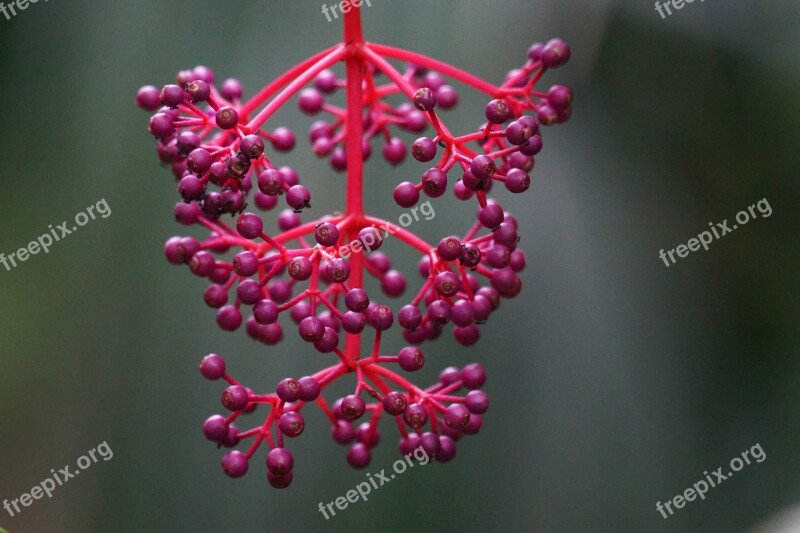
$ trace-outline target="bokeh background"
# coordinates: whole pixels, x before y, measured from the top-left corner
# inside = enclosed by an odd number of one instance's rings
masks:
[[[0,269],[0,496],[12,499],[105,440],[115,454],[12,518],[0,509],[0,525],[11,533],[141,531],[698,531],[800,531],[800,526],[768,522],[800,502],[800,354],[798,350],[798,170],[800,166],[800,7],[795,0],[694,2],[662,20],[649,1],[373,1],[363,14],[368,39],[416,49],[498,81],[521,62],[530,43],[560,35],[572,45],[573,61],[547,75],[543,84],[564,83],[576,91],[573,120],[545,132],[545,150],[537,159],[533,189],[523,196],[500,195],[506,208],[518,214],[527,262],[522,296],[502,304],[473,349],[458,348],[447,335],[427,349],[429,379],[442,367],[479,360],[487,367],[492,405],[480,434],[462,442],[454,463],[414,468],[326,523],[316,507],[352,489],[365,475],[348,468],[320,413],[309,415],[307,432],[292,444],[298,463],[292,488],[279,492],[268,487],[260,459],[243,480],[229,480],[218,467],[220,455],[200,434],[200,423],[218,408],[219,387],[200,378],[196,365],[203,354],[220,351],[255,387],[270,388],[285,375],[300,375],[326,364],[288,333],[284,344],[272,349],[218,329],[202,300],[203,281],[163,260],[162,242],[187,230],[174,224],[171,209],[177,195],[172,177],[156,160],[145,114],[132,105],[139,85],[169,83],[179,69],[206,63],[221,77],[238,76],[250,94],[296,62],[339,39],[339,24],[327,22],[317,1],[158,2],[58,1],[36,3],[10,20],[0,17],[0,214],[0,252],[9,253],[104,197],[113,211],[10,272]],[[311,120],[292,109],[275,120],[297,129],[299,146],[285,161],[295,165],[325,210],[342,206],[342,178],[309,154],[305,133]],[[657,255],[764,198],[771,204],[773,216],[757,219],[667,269]],[[654,508],[758,442],[767,455],[666,520]],[[370,209],[393,220],[401,213],[388,194],[394,183],[423,171],[415,161],[392,171],[374,156],[368,167]],[[411,228],[431,240],[463,230],[472,215],[453,199],[435,202],[437,218]],[[454,131],[470,131],[480,120],[485,99],[465,89],[460,106],[446,117]],[[384,439],[369,470],[389,467],[395,458],[395,432],[384,422]]]

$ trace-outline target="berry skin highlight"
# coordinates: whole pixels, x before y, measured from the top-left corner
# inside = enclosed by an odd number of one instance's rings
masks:
[[[203,239],[175,236],[165,243],[166,260],[210,281],[203,298],[223,331],[243,330],[253,339],[271,347],[288,335],[298,335],[325,366],[310,376],[275,378],[273,389],[259,393],[240,383],[224,358],[214,353],[202,358],[199,372],[208,380],[220,383],[221,412],[210,416],[201,428],[206,439],[229,450],[221,460],[222,471],[234,478],[246,475],[255,456],[266,463],[267,482],[277,489],[291,485],[295,462],[290,447],[305,429],[303,410],[317,406],[328,417],[333,442],[349,447],[343,458],[354,468],[366,468],[380,439],[379,420],[387,417],[400,433],[396,444],[402,455],[421,445],[429,456],[445,463],[455,457],[455,442],[479,432],[490,400],[483,390],[487,373],[478,362],[442,370],[436,383],[424,388],[412,382],[413,373],[429,363],[421,346],[447,332],[463,347],[479,341],[480,326],[494,314],[503,298],[515,298],[521,290],[520,273],[526,260],[518,245],[518,222],[488,193],[519,194],[529,190],[535,158],[542,148],[542,127],[567,121],[571,117],[572,91],[558,84],[543,92],[535,87],[544,73],[569,61],[570,49],[560,38],[531,46],[523,63],[498,86],[455,67],[417,53],[363,40],[360,7],[345,13],[343,41],[299,63],[247,99],[237,79],[218,81],[213,71],[203,66],[179,72],[174,84],[141,87],[136,96],[137,106],[152,113],[148,126],[160,161],[171,168],[180,198],[173,211],[178,224],[202,226],[208,235]],[[364,203],[364,162],[376,149],[390,165],[417,164],[394,189],[393,200],[404,209],[451,194],[475,215],[476,221],[464,232],[430,244],[410,231],[366,211]],[[312,192],[291,167],[280,164],[281,155],[296,148],[296,134],[270,120],[278,109],[291,104],[313,119],[307,136],[313,155],[330,160],[331,172],[346,174],[346,207],[341,215],[314,214]],[[463,85],[487,96],[486,108],[471,111],[482,124],[474,131],[459,136],[450,132],[440,113],[458,106],[456,85]],[[389,238],[399,239],[407,253],[419,256],[417,271],[424,281],[421,291],[405,297],[406,278],[378,248]],[[394,355],[381,350],[383,332],[400,327],[407,346]],[[327,388],[338,379],[352,383],[352,391],[340,399],[331,397]],[[273,213],[280,231],[267,234],[264,218]],[[365,277],[377,279],[381,292],[364,290]],[[345,93],[345,107],[329,104],[330,95]],[[389,96],[402,95],[405,103],[392,106]],[[245,422],[256,410],[262,415],[256,424]]]

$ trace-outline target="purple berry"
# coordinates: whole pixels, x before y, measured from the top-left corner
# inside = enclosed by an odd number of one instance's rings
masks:
[[[438,168],[430,168],[422,175],[422,187],[424,192],[431,198],[437,198],[442,196],[446,192],[447,182],[447,174]]]
[[[137,93],[136,98],[136,105],[146,111],[154,111],[161,107],[160,93],[158,89],[151,85],[147,85],[140,88]]]
[[[336,225],[329,222],[322,222],[316,226],[314,234],[315,240],[321,245],[326,247],[335,246],[339,239],[339,231]]]
[[[209,354],[202,359],[199,367],[202,375],[209,380],[218,380],[224,376],[226,368],[225,360],[217,354]]]
[[[426,409],[420,403],[411,403],[406,408],[403,414],[404,422],[409,426],[416,429],[424,426],[428,419],[428,414]]]
[[[421,137],[414,142],[411,149],[412,155],[417,161],[426,162],[433,160],[437,152],[437,145],[433,140],[427,137]]]
[[[394,416],[401,415],[406,410],[407,402],[405,395],[397,391],[392,391],[385,396],[382,402],[383,407],[386,412],[387,413]]]
[[[483,414],[488,410],[489,404],[489,398],[483,391],[477,390],[472,390],[465,396],[465,405],[470,412],[474,414]]]
[[[225,473],[232,478],[242,477],[248,471],[249,463],[247,456],[242,451],[234,450],[227,453],[222,460],[221,465]]]
[[[241,236],[247,239],[255,239],[259,237],[263,230],[263,221],[259,216],[253,213],[244,213],[237,219],[236,226],[237,230]]]
[[[406,347],[401,349],[398,355],[398,364],[404,371],[413,372],[420,370],[424,366],[425,360],[423,353],[418,347]]]
[[[297,401],[299,399],[302,392],[302,388],[299,382],[292,378],[285,378],[279,382],[276,391],[279,398],[283,401],[289,403]]]
[[[266,464],[269,472],[277,476],[282,476],[288,474],[292,471],[294,464],[294,458],[290,451],[284,448],[274,448],[267,454]]]
[[[347,456],[347,462],[354,468],[358,469],[365,468],[369,463],[371,459],[371,453],[368,447],[362,443],[356,443],[349,449]]]
[[[355,438],[356,432],[351,423],[345,420],[337,420],[331,428],[331,435],[335,442],[344,445],[349,444]]]
[[[224,106],[217,111],[215,117],[216,124],[222,129],[232,129],[238,124],[239,118],[237,111],[232,107],[228,106]]]
[[[471,363],[464,367],[461,372],[461,379],[465,387],[471,390],[480,388],[485,383],[486,377],[485,371],[481,365],[477,363]]]
[[[234,385],[225,389],[222,394],[221,397],[222,404],[228,409],[235,412],[243,410],[247,407],[249,395],[247,390],[245,387],[238,385]]]
[[[426,87],[422,87],[416,91],[413,97],[413,103],[418,110],[428,112],[433,110],[436,105],[436,95],[432,90]]]
[[[296,211],[299,211],[305,208],[311,207],[310,200],[310,193],[306,187],[302,185],[292,185],[286,193],[286,201],[289,206]]]
[[[206,420],[203,425],[203,432],[205,437],[210,441],[219,443],[228,436],[229,427],[226,418],[220,415],[213,415]]]
[[[348,395],[343,398],[341,404],[341,412],[347,420],[355,420],[362,417],[366,410],[366,405],[363,399],[355,395]]]
[[[278,425],[281,432],[288,437],[294,438],[300,435],[303,431],[305,427],[305,423],[304,419],[300,413],[292,411],[288,411],[281,415]]]
[[[410,208],[417,204],[419,197],[419,193],[414,184],[406,181],[398,184],[394,190],[393,197],[398,206],[405,208]]]
[[[369,305],[369,298],[366,292],[362,289],[358,288],[354,288],[347,292],[345,299],[345,305],[350,311],[359,312],[366,310]]]
[[[512,115],[511,109],[506,101],[501,99],[494,99],[488,103],[485,109],[485,115],[488,121],[495,124],[501,124],[507,121]]]

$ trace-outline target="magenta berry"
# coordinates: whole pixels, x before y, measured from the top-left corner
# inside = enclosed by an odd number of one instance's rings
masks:
[[[240,411],[247,407],[248,399],[249,395],[247,391],[243,386],[235,385],[227,388],[222,394],[221,400],[223,405],[228,409],[232,411]]]
[[[442,464],[455,458],[457,440],[480,432],[488,405],[485,369],[477,363],[442,371],[433,386],[411,382],[426,362],[421,345],[451,334],[459,347],[478,343],[484,323],[498,310],[502,299],[516,297],[522,289],[520,274],[525,266],[517,220],[500,206],[506,196],[527,191],[546,126],[563,123],[571,117],[573,96],[569,88],[555,84],[545,91],[535,86],[548,69],[563,65],[570,57],[570,48],[558,38],[531,46],[523,63],[513,67],[497,86],[440,62],[365,40],[355,4],[345,18],[347,46],[332,47],[246,98],[241,82],[233,78],[218,83],[213,71],[203,65],[179,71],[173,84],[141,87],[136,94],[136,105],[151,114],[147,128],[156,139],[157,159],[171,170],[179,197],[171,212],[178,223],[201,230],[202,238],[173,237],[163,246],[167,261],[211,282],[204,287],[203,299],[223,331],[243,330],[251,339],[270,346],[280,343],[288,326],[308,343],[298,356],[322,357],[322,368],[305,377],[281,379],[274,391],[255,392],[240,384],[219,354],[208,354],[200,363],[201,376],[212,381],[224,380],[222,403],[233,415],[209,417],[202,426],[205,438],[229,450],[222,460],[223,471],[235,478],[247,473],[250,456],[267,446],[267,482],[277,489],[292,484],[294,457],[283,444],[305,431],[305,409],[320,408],[335,419],[330,432],[334,442],[347,446],[347,463],[364,469],[381,440],[380,416],[403,417],[399,450],[406,455],[419,447]],[[274,121],[296,101],[300,116],[311,115],[307,149],[343,174],[340,180],[326,180],[325,196],[340,188],[346,204],[329,215],[312,210],[311,196],[323,176],[307,181],[286,165],[284,153],[296,149],[296,134]],[[468,113],[488,121],[460,134],[444,123],[460,98],[450,81],[478,91],[488,104]],[[446,206],[434,219],[453,179],[452,194],[478,221],[470,228],[453,227]],[[391,215],[367,212],[365,185],[390,195],[404,212]],[[408,166],[395,175],[374,176],[363,167],[375,149],[390,164]],[[248,429],[226,422],[256,411],[266,416]],[[396,327],[409,345],[397,352],[386,347]],[[347,384],[344,398],[334,402],[328,386]]]
[[[227,475],[233,478],[237,478],[245,475],[248,470],[249,464],[247,457],[242,451],[234,450],[227,453],[224,457],[221,464],[224,471]]]
[[[293,438],[297,437],[302,433],[305,428],[305,421],[301,414],[291,411],[285,413],[280,417],[278,425],[281,432],[288,437]]]
[[[259,216],[252,213],[246,213],[239,217],[236,223],[237,230],[242,237],[249,239],[255,239],[260,235],[263,229],[263,221]]]
[[[205,378],[212,381],[217,380],[224,376],[226,368],[225,360],[217,354],[209,354],[203,358],[200,364],[200,371]]]
[[[426,87],[424,87],[417,90],[413,97],[413,103],[420,111],[432,111],[436,105],[436,95],[432,90]]]
[[[233,129],[238,123],[239,118],[236,110],[229,106],[224,106],[217,111],[215,119],[218,126],[223,129]]]
[[[267,456],[266,462],[269,472],[277,476],[286,475],[292,471],[294,464],[294,459],[292,454],[286,448],[273,448]]]

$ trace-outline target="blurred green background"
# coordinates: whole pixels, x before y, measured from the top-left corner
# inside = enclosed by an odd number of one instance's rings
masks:
[[[331,442],[321,413],[309,414],[307,432],[292,445],[298,463],[292,488],[278,492],[267,486],[260,458],[243,480],[229,480],[218,467],[220,453],[201,437],[200,423],[218,408],[219,387],[202,379],[195,368],[202,355],[217,350],[256,388],[268,389],[288,374],[298,376],[327,364],[288,333],[283,345],[271,349],[218,329],[202,300],[203,281],[163,260],[162,244],[170,235],[187,233],[172,220],[176,184],[156,160],[145,114],[132,105],[138,86],[169,83],[179,69],[208,64],[220,78],[239,77],[250,95],[284,70],[340,38],[340,28],[323,17],[320,3],[311,1],[67,2],[36,3],[10,20],[0,19],[0,211],[3,215],[0,251],[8,254],[104,197],[113,211],[11,271],[0,271],[0,499],[12,499],[105,440],[115,454],[12,518],[0,509],[0,525],[11,533],[141,531],[726,531],[800,531],[800,526],[756,526],[800,502],[800,384],[798,343],[798,169],[800,165],[800,7],[795,0],[694,2],[662,21],[650,1],[375,1],[364,12],[366,38],[422,51],[496,81],[522,62],[530,43],[560,35],[572,45],[573,61],[546,76],[543,85],[566,83],[576,91],[573,120],[545,131],[545,150],[537,159],[533,189],[521,197],[500,193],[504,207],[517,214],[528,262],[522,296],[502,304],[473,348],[461,349],[447,335],[426,349],[429,379],[444,367],[480,360],[488,370],[492,405],[480,434],[461,442],[455,462],[415,468],[326,523],[316,506],[342,495],[365,477],[344,463],[345,449]],[[342,179],[309,154],[306,133],[310,120],[291,109],[274,122],[295,127],[299,147],[287,158],[329,210],[342,205]],[[758,442],[767,455],[665,521],[654,508]],[[657,256],[765,197],[773,216],[758,219],[667,268]],[[370,210],[394,221],[401,211],[390,200],[392,185],[422,171],[414,161],[392,170],[373,157],[368,166]],[[472,214],[452,199],[435,203],[437,219],[411,228],[431,240],[463,231]],[[453,131],[469,131],[480,121],[485,99],[464,89],[460,106],[445,116]],[[383,421],[384,436],[368,471],[389,467],[395,458],[395,429]]]

